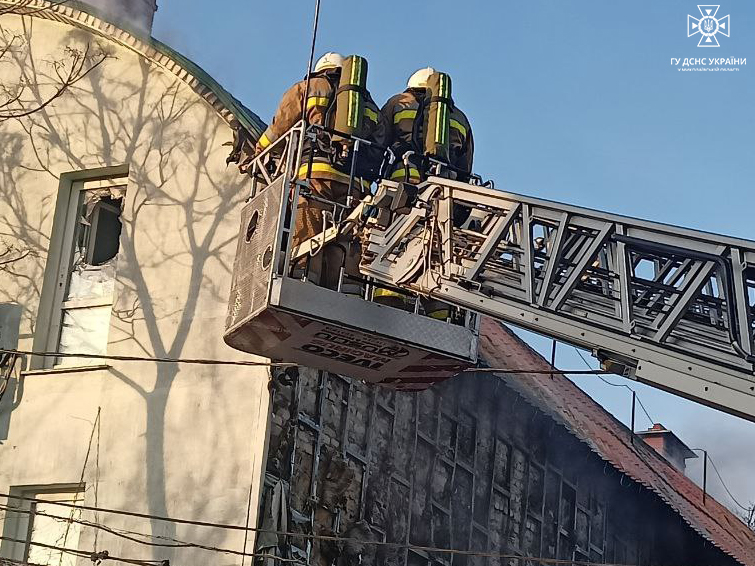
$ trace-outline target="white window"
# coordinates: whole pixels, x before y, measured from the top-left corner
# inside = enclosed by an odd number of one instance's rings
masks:
[[[121,210],[126,188],[125,178],[93,181],[79,181],[73,183],[65,214],[65,221],[61,228],[62,238],[46,350],[67,353],[101,354],[106,353],[110,317],[112,308],[116,266],[121,228]],[[65,357],[56,359],[47,358],[46,367],[62,365],[88,365],[92,360]]]
[[[35,499],[31,500],[9,498],[3,529],[2,556],[14,560],[35,564],[55,566],[76,566],[76,555],[61,549],[75,550],[78,546],[81,530],[81,523],[77,522],[81,517],[81,509],[58,505],[59,502],[73,504],[81,503],[83,499],[83,490],[78,486],[56,486],[58,487],[11,488],[10,495]]]

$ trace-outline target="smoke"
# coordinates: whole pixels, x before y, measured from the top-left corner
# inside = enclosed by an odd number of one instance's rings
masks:
[[[720,417],[714,422],[691,424],[684,432],[685,440],[691,447],[707,449],[710,457],[717,467],[732,494],[742,506],[749,506],[755,503],[755,481],[752,473],[755,457],[752,452],[753,440],[755,436],[755,424],[731,417],[725,418]],[[724,488],[711,464],[709,463],[707,477],[707,490],[719,501],[741,516],[743,510],[732,499]],[[687,475],[702,485],[703,454],[698,452],[699,459],[687,460]]]
[[[153,19],[156,8],[156,4],[155,0],[86,0],[86,4],[90,5],[103,15],[108,20],[118,25],[151,34]]]

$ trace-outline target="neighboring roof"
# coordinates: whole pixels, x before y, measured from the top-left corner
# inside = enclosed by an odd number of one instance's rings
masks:
[[[562,374],[556,373],[551,376],[546,374],[502,375],[506,383],[536,407],[562,425],[600,457],[617,469],[655,493],[667,504],[698,534],[745,566],[755,566],[755,534],[729,510],[708,495],[704,506],[702,489],[643,442],[631,442],[632,432]],[[485,317],[481,326],[480,353],[491,367],[553,370],[550,364],[505,326]]]
[[[19,14],[27,14],[35,17],[57,21],[81,28],[127,48],[148,59],[174,75],[189,86],[219,113],[225,121],[230,123],[231,119],[235,118],[248,130],[255,142],[267,126],[257,115],[247,108],[227,91],[200,67],[187,58],[158,40],[147,36],[141,31],[133,29],[122,23],[116,25],[107,21],[105,17],[96,8],[73,0],[63,3],[40,0],[0,0],[0,6],[17,8]]]

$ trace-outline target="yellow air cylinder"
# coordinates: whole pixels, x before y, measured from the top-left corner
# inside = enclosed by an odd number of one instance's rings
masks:
[[[449,75],[437,71],[428,78],[428,99],[424,145],[425,154],[447,161],[449,157],[449,140],[450,118],[452,100],[451,95],[451,79]]]
[[[334,127],[337,131],[352,135],[360,135],[362,126],[365,102],[367,73],[368,67],[366,59],[360,56],[352,55],[345,59],[342,68],[336,99],[335,120]]]

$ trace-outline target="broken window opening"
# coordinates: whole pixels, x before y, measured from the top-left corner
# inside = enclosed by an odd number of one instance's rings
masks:
[[[62,353],[102,354],[106,352],[109,325],[114,293],[117,260],[122,226],[121,215],[126,189],[123,180],[105,180],[74,183],[66,217],[66,225],[63,229],[63,243],[53,317],[48,347]],[[61,357],[50,360],[50,366],[94,364],[91,359]]]
[[[119,240],[122,226],[120,218],[122,198],[113,198],[108,196],[95,204],[90,208],[87,204],[87,216],[82,219],[84,223],[89,222],[83,235],[85,239],[82,243],[83,250],[86,252],[84,257],[86,262],[91,265],[98,266],[113,259],[117,255],[119,248]],[[85,192],[85,199],[88,197]]]

